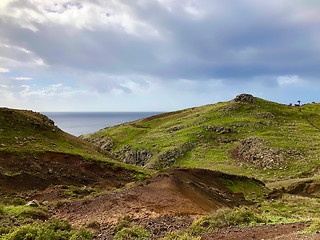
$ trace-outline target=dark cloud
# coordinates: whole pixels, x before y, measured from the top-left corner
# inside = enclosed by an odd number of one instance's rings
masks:
[[[118,1],[119,8],[112,8],[103,1],[59,2],[62,7],[61,18],[69,11],[84,10],[89,3],[101,9],[95,12],[98,16],[90,15],[87,26],[77,27],[77,22],[56,22],[47,17],[39,20],[34,19],[29,22],[37,31],[23,26],[19,19],[7,15],[0,18],[0,34],[2,40],[29,50],[44,61],[50,67],[64,71],[87,71],[120,76],[137,75],[154,77],[163,81],[172,81],[176,79],[189,79],[198,80],[223,79],[227,81],[253,81],[258,76],[297,75],[314,79],[319,77],[319,40],[319,19],[314,16],[307,17],[307,12],[318,8],[319,3],[315,1],[285,1],[281,4],[274,0],[269,2],[241,1],[232,2],[204,0],[194,1]],[[41,11],[30,1],[17,1],[10,7],[23,10],[30,9],[41,15]],[[2,50],[1,55],[22,61],[27,56]],[[123,24],[115,21],[122,14],[127,14],[127,19],[121,20]],[[44,7],[56,14],[54,8]],[[82,12],[79,16],[79,21],[84,17]],[[96,17],[97,25],[91,19]]]

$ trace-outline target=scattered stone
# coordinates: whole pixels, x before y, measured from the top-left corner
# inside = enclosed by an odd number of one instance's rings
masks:
[[[259,113],[255,114],[257,115],[257,117],[265,118],[274,119],[275,118],[274,114],[273,114],[269,112],[261,112],[263,113]]]
[[[267,144],[271,141],[255,137],[249,137],[240,141],[238,146],[232,151],[232,156],[236,159],[243,162],[247,162],[253,165],[257,168],[265,170],[272,169],[279,169],[287,166],[287,162],[292,158],[300,158],[302,157],[299,151],[295,150],[288,150],[283,148],[279,148],[269,147]]]
[[[27,206],[39,207],[40,205],[40,203],[36,200],[32,200],[26,203]]]
[[[224,134],[231,133],[235,131],[230,127],[225,127],[217,125],[218,126],[206,126],[206,130],[208,131],[212,131],[217,133]]]

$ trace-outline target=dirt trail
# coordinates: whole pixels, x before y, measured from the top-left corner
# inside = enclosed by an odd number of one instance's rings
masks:
[[[226,228],[220,229],[215,233],[206,234],[201,237],[201,240],[209,240],[213,239],[218,240],[243,240],[256,239],[263,240],[261,239],[268,240],[276,240],[274,239],[281,240],[320,240],[320,234],[308,234],[304,233],[303,235],[300,231],[303,231],[310,224],[304,223],[293,223],[291,224],[268,225],[249,227],[242,227]]]

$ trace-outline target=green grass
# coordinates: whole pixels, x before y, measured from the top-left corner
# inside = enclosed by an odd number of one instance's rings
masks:
[[[296,195],[284,194],[282,198],[277,200],[267,200],[263,202],[261,208],[266,211],[273,213],[276,215],[280,215],[284,217],[303,220],[306,219],[311,219],[318,218],[320,214],[320,200],[317,198],[313,198]]]
[[[314,219],[313,223],[309,226],[311,227],[306,228],[304,231],[304,232],[309,233],[309,232],[314,233],[320,233],[320,219]]]
[[[254,208],[243,207],[237,208],[232,209],[228,208],[219,210],[211,214],[212,215],[205,216],[193,223],[189,230],[191,232],[193,231],[193,227],[201,227],[207,229],[208,231],[212,231],[218,228],[229,226],[242,226],[255,225],[265,223],[267,223],[267,219],[262,212]]]
[[[98,150],[98,148],[91,144],[76,137],[62,131],[54,125],[52,121],[42,114],[29,111],[0,108],[0,151],[2,151],[25,154],[26,153],[31,153],[35,154],[45,152],[58,152],[76,155],[80,155],[86,159],[92,159],[108,161],[113,161]]]
[[[207,168],[222,171],[233,174],[239,173],[249,176],[267,180],[275,180],[302,177],[314,174],[314,170],[320,165],[320,130],[314,126],[320,126],[320,104],[310,104],[302,106],[300,111],[298,107],[292,107],[256,98],[254,104],[238,103],[233,101],[203,106],[160,115],[154,118],[143,119],[113,127],[106,128],[95,133],[82,136],[86,138],[97,141],[102,137],[108,138],[114,141],[112,152],[119,152],[124,146],[129,145],[137,151],[150,151],[155,154],[150,161],[156,161],[158,156],[165,151],[176,148],[187,142],[193,144],[193,148],[186,151],[184,155],[175,160],[173,165],[178,166]],[[285,166],[281,169],[271,169],[264,171],[246,163],[240,163],[231,157],[231,153],[237,146],[240,140],[254,136],[268,140],[265,144],[268,148],[281,149],[286,151],[299,152],[300,156],[287,157]],[[219,126],[231,128],[232,132],[224,134],[206,130],[206,126]]]
[[[4,206],[0,204],[0,240],[10,240],[33,239],[37,240],[48,239],[66,239],[64,240],[71,239],[81,239],[85,240],[88,239],[92,239],[93,234],[87,230],[83,229],[79,229],[72,227],[66,220],[52,219],[48,220],[49,216],[47,208],[42,206],[40,207],[35,207],[23,205],[16,205],[18,206],[10,205]]]
[[[93,238],[93,234],[87,230],[83,229],[78,229],[72,228],[70,224],[62,220],[53,219],[47,222],[36,222],[32,224],[28,224],[13,228],[7,233],[0,236],[0,240],[17,240],[28,239],[41,240],[46,239],[51,240],[55,239],[68,240],[88,240]]]
[[[101,162],[101,167],[123,168],[136,173],[138,179],[148,176],[150,174],[138,166],[130,166],[113,159],[110,154],[102,150],[93,144],[71,135],[64,132],[54,125],[53,121],[52,121],[44,115],[35,112],[23,110],[17,110],[4,108],[0,108],[0,151],[16,154],[22,159],[27,156],[31,156],[38,158],[44,153],[49,152],[69,154],[79,156],[84,160]],[[1,171],[0,172],[6,176],[12,177],[21,174],[21,172]]]
[[[245,199],[256,199],[261,197],[267,192],[267,188],[263,188],[258,182],[246,180],[223,180],[222,182],[232,191],[236,193],[240,193],[240,192],[244,194]]]
[[[219,229],[227,227],[236,227],[253,226],[267,224],[275,224],[292,223],[302,221],[306,221],[306,219],[301,219],[288,217],[283,215],[279,212],[277,210],[271,211],[264,209],[264,207],[243,207],[236,208],[227,208],[218,210],[195,221],[194,221],[192,225],[186,229],[180,231],[174,232],[168,232],[166,238],[162,239],[198,239],[198,237],[206,233],[210,233],[215,232]]]
[[[115,234],[114,239],[117,240],[145,240],[149,238],[150,234],[143,226],[139,225],[135,225],[129,228],[124,228]]]

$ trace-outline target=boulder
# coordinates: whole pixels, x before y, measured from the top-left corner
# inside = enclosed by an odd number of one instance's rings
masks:
[[[240,94],[239,96],[238,94],[234,100],[235,102],[248,103],[253,103],[254,101],[254,97],[250,94]]]

